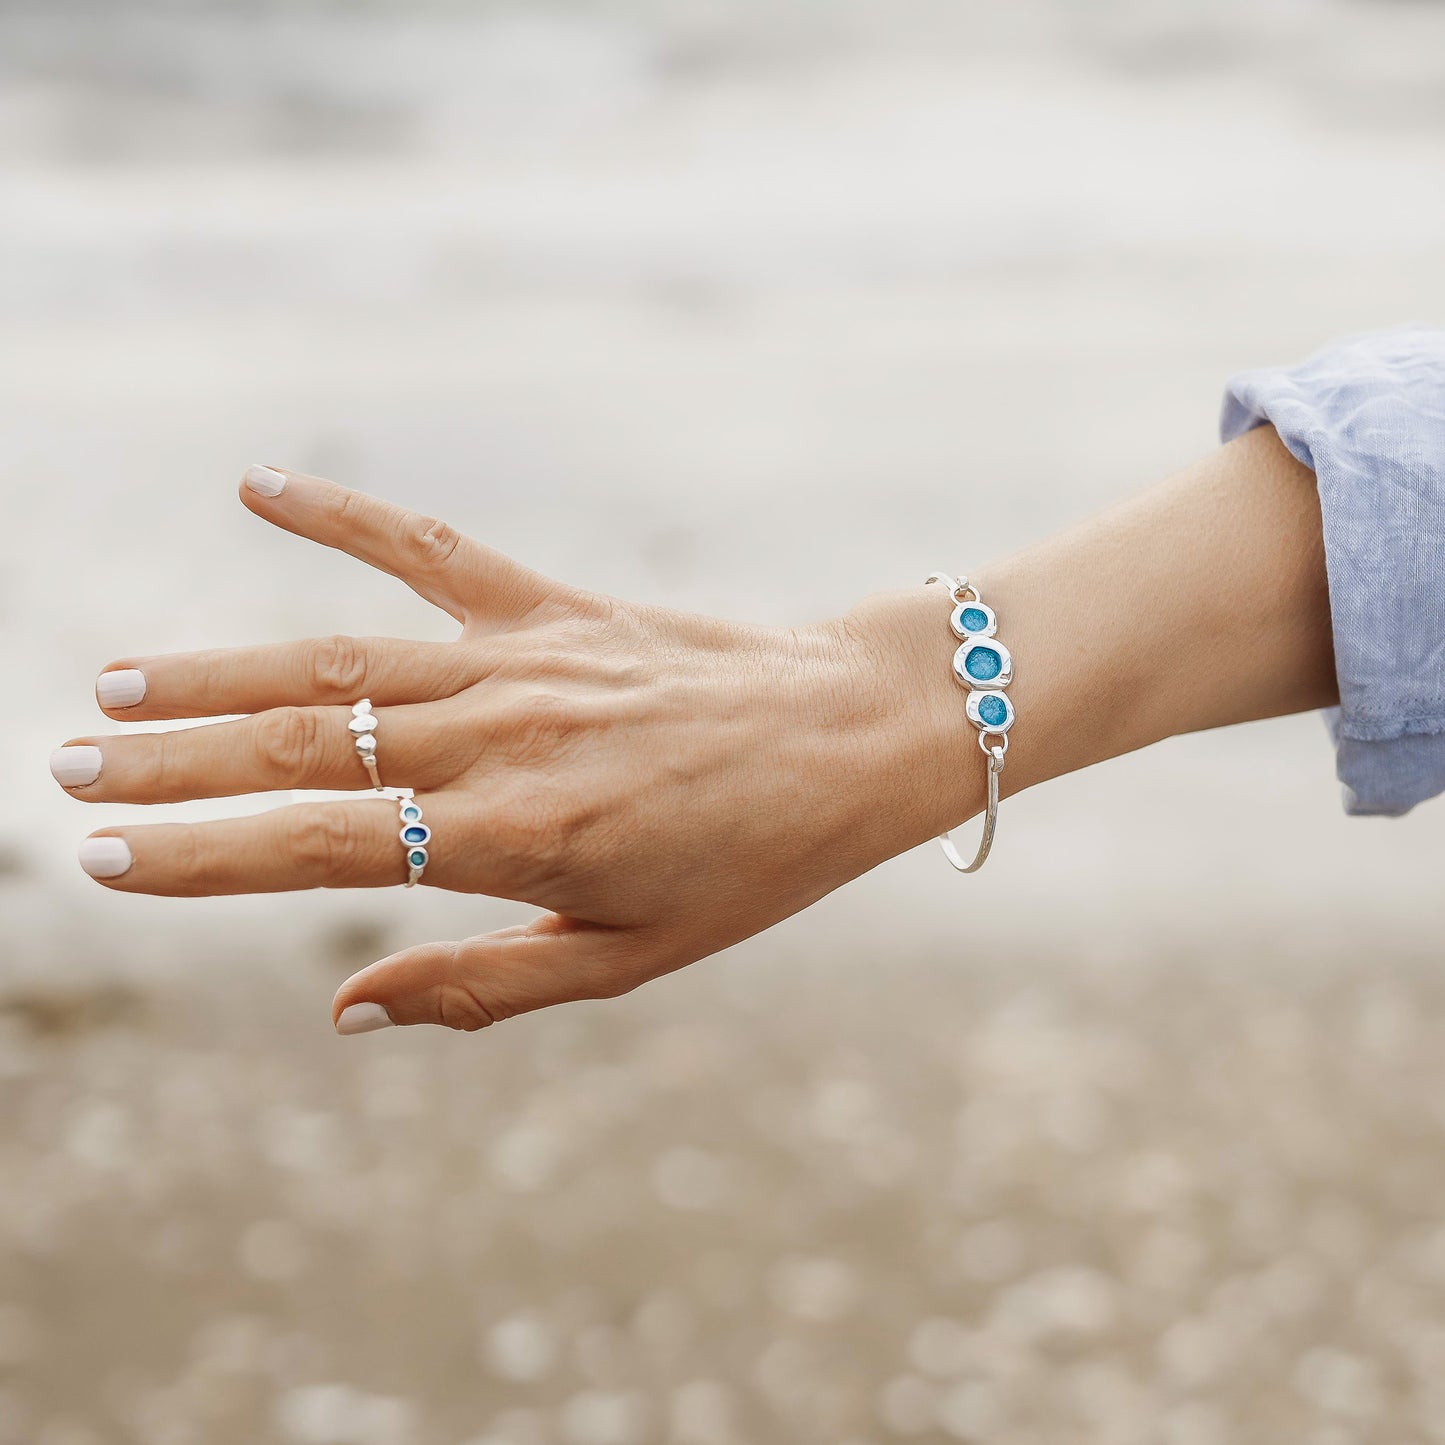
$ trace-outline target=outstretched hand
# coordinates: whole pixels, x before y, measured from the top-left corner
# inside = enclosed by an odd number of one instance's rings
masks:
[[[844,618],[794,630],[735,624],[593,594],[540,575],[439,522],[315,477],[257,467],[245,474],[240,497],[258,517],[391,573],[462,624],[452,644],[337,636],[286,644],[119,660],[103,672],[96,691],[104,712],[123,721],[244,716],[192,729],[77,739],[53,755],[52,771],[74,796],[92,802],[164,803],[283,789],[359,789],[357,801],[304,803],[234,820],[103,829],[81,845],[82,866],[111,889],[153,894],[206,895],[401,884],[408,877],[395,804],[372,794],[348,730],[353,702],[370,697],[379,722],[377,760],[385,784],[414,789],[433,833],[425,884],[525,901],[547,911],[530,923],[461,941],[415,946],[367,967],[339,989],[332,1014],[340,1032],[424,1022],[468,1030],[561,1001],[616,995],[760,931],[972,810],[959,754],[973,742],[949,675],[945,604],[917,592],[875,597]]]

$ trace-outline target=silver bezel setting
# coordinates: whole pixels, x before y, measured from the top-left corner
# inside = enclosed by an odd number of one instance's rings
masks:
[[[955,635],[961,639],[980,638],[992,638],[997,632],[997,619],[992,609],[980,601],[976,599],[972,601],[959,602],[954,608],[950,616],[950,626]],[[968,630],[962,624],[963,613],[969,610],[976,610],[982,612],[987,620],[986,628],[979,630]]]
[[[951,631],[964,640],[952,657],[956,680],[968,689],[965,714],[979,730],[975,738],[986,759],[986,799],[982,832],[971,860],[956,847],[950,832],[944,832],[938,840],[950,865],[963,874],[975,873],[990,856],[996,830],[999,799],[999,781],[1009,744],[1007,733],[1014,720],[1014,707],[1003,691],[1013,679],[1013,661],[1008,648],[996,640],[996,615],[982,603],[979,593],[965,578],[938,572],[930,574],[925,585],[941,583],[947,588],[953,604],[950,614]],[[984,646],[993,648],[999,660],[999,674],[986,681],[969,676],[966,664],[974,649]],[[977,709],[991,697],[1001,699],[1005,712],[1003,721],[996,725],[985,724]],[[976,605],[989,621],[986,631],[967,631],[962,625],[962,611]]]
[[[379,721],[371,710],[371,701],[364,697],[351,707],[352,719],[347,725],[356,754],[366,769],[374,789],[383,792],[376,756],[378,743],[376,735]]]
[[[404,885],[409,888],[420,882],[428,864],[432,829],[422,821],[423,810],[411,789],[382,789],[383,794],[398,804],[398,837],[402,844],[404,860],[409,871]],[[405,835],[412,828],[420,831],[425,835],[420,841],[408,841]]]
[[[1013,661],[1008,648],[995,637],[975,636],[961,644],[954,653],[953,669],[959,682],[973,690],[984,691],[996,691],[1004,689],[1011,683],[1013,675]],[[999,655],[1001,662],[1000,672],[990,679],[976,679],[969,674],[966,667],[967,659],[972,652],[983,647],[989,648]]]
[[[1013,725],[1015,714],[1012,702],[1005,693],[995,688],[971,688],[965,703],[966,715],[982,732],[1004,734]],[[982,703],[985,698],[998,698],[1003,702],[1005,709],[1005,717],[1001,723],[986,723],[979,713]]]

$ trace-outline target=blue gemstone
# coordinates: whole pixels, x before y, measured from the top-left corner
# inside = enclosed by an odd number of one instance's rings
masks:
[[[960,624],[966,632],[975,633],[981,633],[986,631],[989,625],[987,614],[978,608],[965,608],[960,615]]]
[[[997,677],[1002,669],[1002,659],[999,653],[991,648],[981,646],[971,649],[965,660],[965,669],[970,677],[979,681],[989,681]]]
[[[982,698],[979,702],[977,708],[978,715],[983,722],[991,727],[998,727],[1006,721],[1008,711],[1006,702],[1002,697],[991,695]]]
[[[428,830],[421,826],[413,826],[405,829],[403,833],[403,840],[407,843],[425,843],[429,836]]]
[[[413,804],[408,804],[402,810],[401,815],[404,821],[410,822],[419,820],[422,815],[421,809],[417,806]]]
[[[417,868],[421,868],[425,866],[428,860],[428,855],[423,849],[415,849],[409,853],[408,858],[410,866]]]

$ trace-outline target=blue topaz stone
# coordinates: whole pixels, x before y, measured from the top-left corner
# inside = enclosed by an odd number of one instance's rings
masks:
[[[956,636],[964,639],[993,636],[997,627],[997,619],[991,608],[978,601],[962,603],[955,607],[951,615],[950,624]]]
[[[1007,687],[1012,679],[1012,657],[1005,645],[993,638],[968,640],[956,650],[953,662],[954,671],[959,681],[973,688],[999,689]]]

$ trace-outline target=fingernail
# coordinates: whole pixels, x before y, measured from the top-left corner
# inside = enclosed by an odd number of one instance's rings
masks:
[[[84,786],[95,782],[101,773],[102,757],[100,749],[89,745],[71,745],[54,750],[50,757],[50,769],[57,782],[66,787]]]
[[[248,467],[244,475],[245,484],[252,490],[266,497],[274,497],[280,494],[286,486],[286,477],[281,473],[265,466],[253,465]]]
[[[124,839],[116,837],[93,837],[85,839],[80,846],[78,856],[83,870],[92,877],[98,879],[108,879],[118,877],[126,873],[133,865],[133,857]]]
[[[393,1020],[382,1006],[373,1002],[362,1002],[346,1007],[338,1017],[335,1024],[335,1031],[341,1035],[352,1035],[365,1033],[393,1026]]]
[[[142,702],[146,696],[147,685],[144,673],[137,669],[118,669],[102,673],[96,681],[96,697],[102,708],[115,709],[130,707]]]

